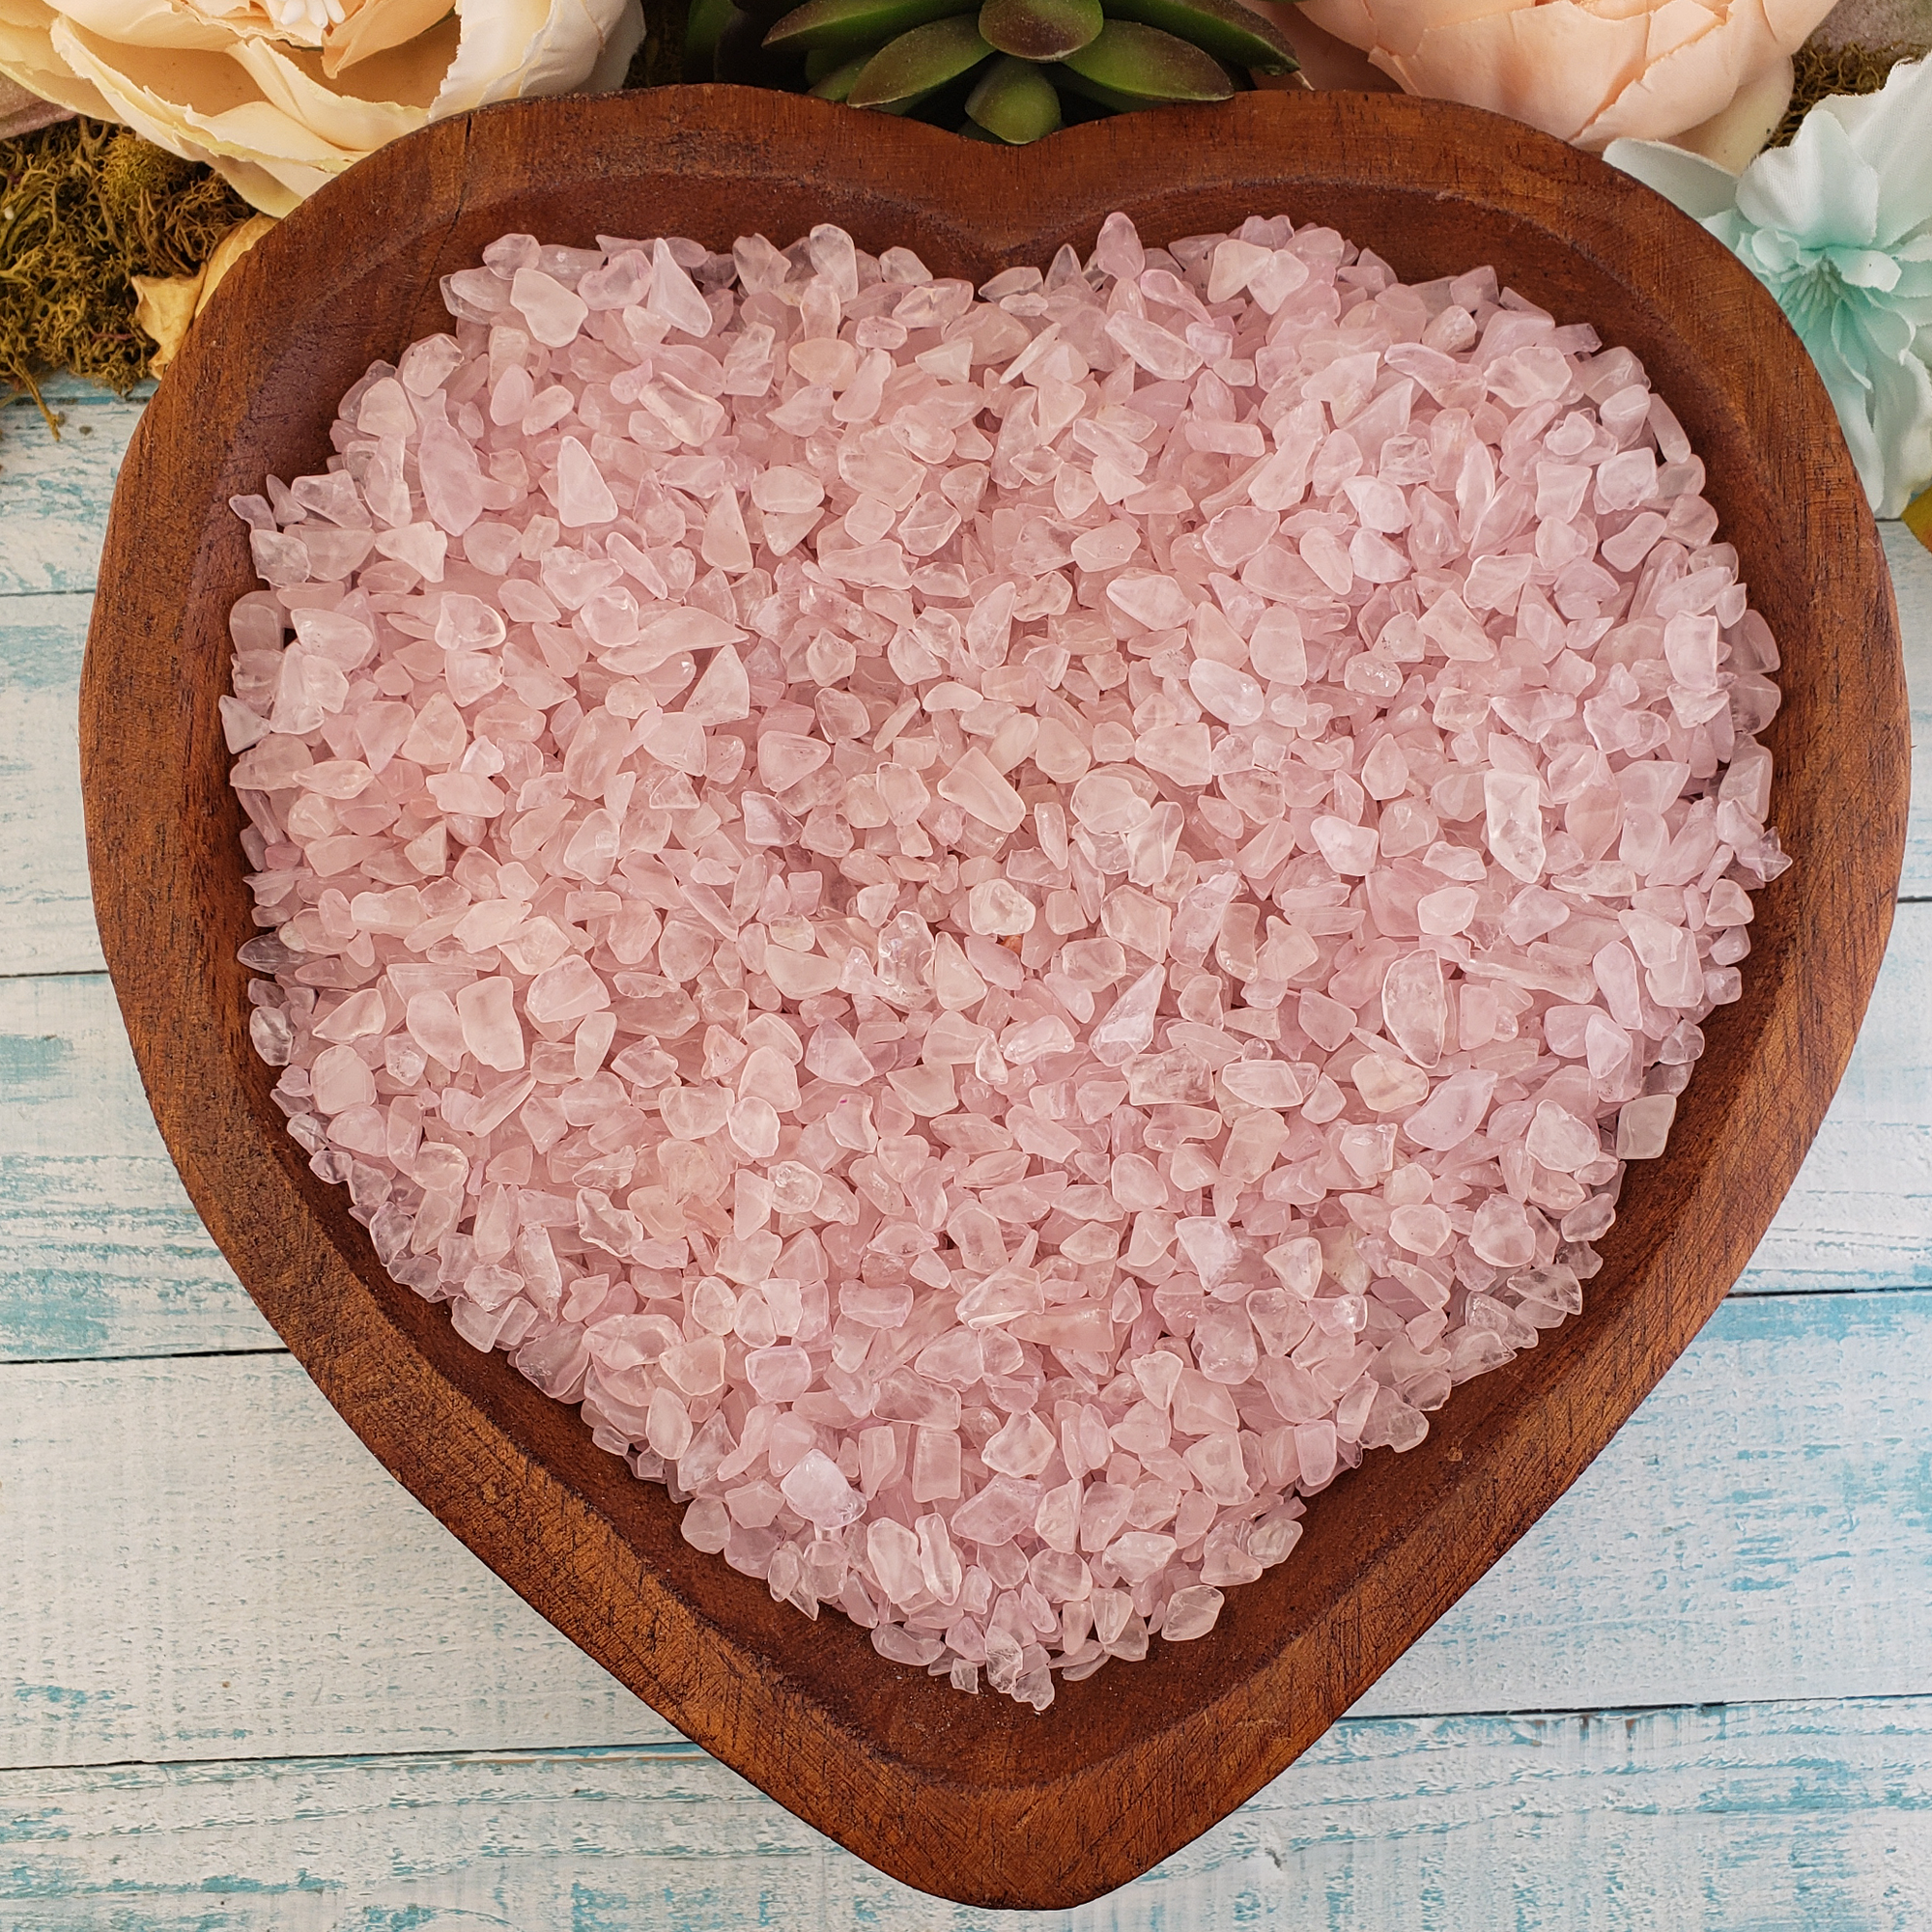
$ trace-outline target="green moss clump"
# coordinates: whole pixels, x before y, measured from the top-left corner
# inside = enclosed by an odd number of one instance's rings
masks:
[[[38,376],[67,370],[125,394],[143,375],[153,346],[134,326],[131,275],[172,276],[196,272],[223,232],[252,212],[209,169],[180,160],[127,129],[79,118],[0,144],[0,392],[29,391],[39,401]]]

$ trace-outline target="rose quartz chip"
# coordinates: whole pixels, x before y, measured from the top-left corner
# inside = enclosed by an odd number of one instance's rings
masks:
[[[957,805],[978,819],[1003,833],[1013,833],[1026,817],[1026,808],[1018,793],[1008,783],[981,750],[972,746],[938,783],[938,795]]]
[[[566,529],[611,523],[618,515],[618,500],[582,443],[575,437],[565,437],[558,449],[556,502],[558,519]]]
[[[555,349],[573,342],[590,310],[577,293],[534,267],[521,267],[516,270],[510,285],[510,303],[522,318],[535,341]]]
[[[1739,997],[1756,891],[1788,865],[1768,823],[1776,644],[1749,602],[1684,431],[1632,356],[1475,273],[1410,288],[1332,232],[1273,217],[1155,248],[1111,215],[1091,260],[1010,268],[976,292],[823,225],[791,248],[658,239],[581,250],[505,236],[447,282],[456,323],[350,388],[319,472],[235,501],[264,582],[232,611],[233,693],[221,701],[255,907],[251,1029],[295,1138],[394,1275],[583,1419],[594,1443],[684,1496],[683,1535],[810,1616],[829,1605],[868,1630],[883,1661],[1047,1707],[1058,1682],[1213,1632],[1227,1595],[1293,1552],[1307,1500],[1378,1449],[1413,1449],[1451,1392],[1581,1309],[1630,1163],[1661,1156],[1713,1009]]]

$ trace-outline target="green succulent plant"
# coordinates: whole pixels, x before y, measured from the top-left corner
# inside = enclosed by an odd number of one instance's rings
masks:
[[[1297,70],[1293,50],[1274,23],[1236,0],[812,0],[787,8],[786,0],[693,0],[686,36],[686,78],[740,82],[810,93],[823,99],[930,121],[975,138],[1018,145],[1039,138],[1070,121],[1164,104],[1224,100],[1259,74],[1281,75]]]

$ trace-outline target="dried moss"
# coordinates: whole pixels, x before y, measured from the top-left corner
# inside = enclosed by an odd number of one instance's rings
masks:
[[[1794,56],[1795,85],[1791,102],[1769,145],[1776,148],[1790,144],[1805,115],[1819,102],[1832,96],[1870,94],[1880,90],[1895,64],[1921,56],[1923,49],[1906,45],[1872,47],[1854,43],[1834,47],[1806,43]]]
[[[131,274],[178,275],[195,272],[225,230],[251,211],[210,170],[184,162],[127,130],[83,118],[0,144],[0,394],[25,389],[39,400],[38,376],[68,371],[125,393],[142,377],[153,345],[134,327]]]

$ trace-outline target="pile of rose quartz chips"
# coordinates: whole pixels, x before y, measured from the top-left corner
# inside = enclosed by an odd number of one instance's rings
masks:
[[[587,251],[508,235],[444,286],[457,327],[370,370],[343,398],[327,470],[238,501],[266,588],[239,602],[227,724],[257,907],[253,1035],[317,1174],[346,1185],[384,1264],[685,1502],[684,1534],[810,1615],[835,1605],[892,1658],[1045,1707],[1054,1682],[1210,1629],[1229,1587],[1288,1556],[1308,1496],[1375,1447],[1412,1448],[1451,1391],[1579,1309],[1628,1159],[1659,1155],[1713,1006],[1738,998],[1752,889],[1787,864],[1766,820],[1776,654],[1701,492],[1705,469],[1634,357],[1473,273],[1413,288],[1332,231],[1274,218],[1149,250],[1116,214],[1092,258],[1006,270],[979,291],[824,227],[791,247],[609,240]]]

